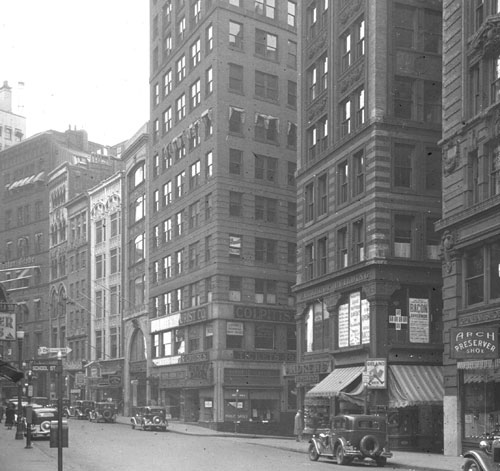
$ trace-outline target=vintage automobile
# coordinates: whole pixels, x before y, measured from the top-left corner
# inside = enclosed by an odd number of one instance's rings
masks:
[[[32,409],[31,432],[31,438],[35,439],[38,438],[50,438],[50,422],[58,420],[58,412],[56,408],[48,407],[35,407]],[[24,417],[24,424],[23,428],[24,430],[24,434],[26,437],[27,431],[26,419]]]
[[[82,400],[76,400],[74,406],[74,416],[78,419],[89,419],[90,413],[95,407],[95,403],[94,401]]]
[[[479,442],[479,449],[475,449],[469,450],[463,454],[465,461],[462,469],[465,471],[496,471],[500,470],[500,428],[498,425],[495,430],[482,436]]]
[[[368,458],[372,459],[378,467],[383,467],[392,455],[388,447],[387,425],[385,417],[375,415],[348,414],[335,416],[331,421],[331,428],[326,430],[318,430],[309,441],[309,459],[316,462],[321,456],[331,459],[335,459],[338,465],[348,465],[355,460],[362,461]]]
[[[109,401],[105,402],[96,402],[93,410],[89,414],[89,421],[99,422],[100,421],[105,422],[112,423],[116,422],[117,410],[116,403]]]
[[[131,423],[132,429],[139,428],[143,430],[151,430],[166,431],[168,426],[168,421],[166,417],[166,411],[164,407],[149,406],[141,407],[134,408],[132,417],[131,418]]]

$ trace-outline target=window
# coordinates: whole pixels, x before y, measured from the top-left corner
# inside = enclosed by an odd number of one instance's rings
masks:
[[[357,24],[357,56],[360,57],[364,55],[365,53],[365,22],[366,21],[362,20]]]
[[[226,348],[231,349],[241,349],[243,345],[244,323],[238,322],[227,321],[226,326]]]
[[[296,265],[297,261],[297,244],[289,242],[288,244],[287,242],[287,263],[292,265]]]
[[[163,122],[164,126],[163,133],[165,134],[169,132],[172,129],[173,125],[172,112],[172,108],[170,107],[164,111],[163,116]]]
[[[229,174],[240,175],[242,174],[242,166],[243,152],[238,149],[229,148]]]
[[[184,54],[182,57],[177,60],[176,65],[177,83],[179,83],[185,78],[186,74],[186,62]]]
[[[244,116],[244,110],[237,108],[233,107],[229,107],[229,131],[233,133],[242,134],[243,130]]]
[[[177,175],[176,178],[176,198],[180,198],[185,192],[185,181],[186,173],[187,172],[183,171]]]
[[[293,108],[294,109],[296,109],[297,105],[297,83],[294,81],[290,81],[289,79],[288,83],[287,92],[287,105]],[[276,96],[276,100],[278,99],[278,96]],[[276,91],[276,95],[277,95],[277,89]]]
[[[184,134],[182,134],[173,140],[174,151],[175,153],[175,160],[177,161],[185,157],[186,153],[186,147]]]
[[[105,266],[105,255],[103,254],[99,254],[101,255],[96,255],[95,262],[95,268],[96,278],[102,278],[106,275]]]
[[[425,148],[425,189],[431,191],[437,191],[441,192],[441,187],[442,183],[441,172],[442,165],[441,150],[434,148]]]
[[[163,79],[163,93],[164,97],[168,96],[172,90],[173,83],[172,74],[172,69],[170,69],[164,74]]]
[[[205,158],[205,176],[207,179],[213,176],[213,153],[214,152],[210,151],[206,153]]]
[[[255,71],[255,95],[258,97],[274,101],[278,101],[278,76],[271,74],[266,73],[259,71]]]
[[[306,26],[310,36],[312,38],[317,35],[318,30],[318,26],[317,15],[318,11],[315,1],[307,8],[306,15]]]
[[[207,55],[213,48],[214,43],[213,40],[213,26],[209,25],[206,29],[205,39],[206,53]]]
[[[205,262],[208,262],[211,258],[211,246],[212,236],[210,235],[205,237]]]
[[[229,63],[229,90],[235,92],[243,94],[243,66],[235,64]]]
[[[104,292],[101,290],[97,290],[95,293],[95,302],[96,318],[100,318],[104,317],[104,298],[105,300]]]
[[[492,196],[500,194],[500,146],[497,145],[490,151],[489,156],[489,161],[490,183],[490,196]]]
[[[206,96],[210,95],[213,91],[213,71],[212,67],[209,67],[205,72],[205,92]]]
[[[192,229],[198,227],[199,223],[200,203],[201,202],[197,201],[189,206],[189,228]]]
[[[183,273],[183,251],[182,249],[180,250],[175,252],[175,274],[179,275]],[[180,305],[179,308],[180,310]]]
[[[232,257],[240,258],[242,254],[242,236],[240,235],[229,234],[229,256]]]
[[[153,88],[153,105],[156,106],[158,105],[160,101],[159,93],[159,84],[157,83],[156,82]]]
[[[255,219],[261,221],[273,223],[277,223],[277,200],[275,199],[266,198],[261,196],[255,196]]]
[[[271,60],[278,60],[278,40],[276,35],[271,34],[259,29],[256,29],[255,36],[255,52],[256,54]]]
[[[191,85],[190,92],[190,108],[191,110],[197,107],[201,102],[201,83],[199,79],[195,82],[195,83]]]
[[[232,301],[241,301],[242,277],[233,276],[229,276],[229,300]]]
[[[191,59],[191,69],[195,68],[197,64],[201,61],[201,41],[202,40],[198,39],[191,45],[190,51],[191,51],[190,61]]]
[[[328,270],[328,249],[327,237],[323,237],[318,240],[317,245],[317,263],[318,267],[317,271],[318,277],[326,274]]]
[[[178,21],[177,26],[177,30],[178,40],[179,42],[183,40],[184,38],[185,33],[186,29],[186,21],[185,17],[183,17]]]
[[[132,245],[131,258],[131,262],[134,263],[144,260],[145,256],[145,234],[140,234],[135,237]]]
[[[306,351],[309,352],[324,350],[330,347],[330,317],[327,309],[325,303],[319,301],[309,306],[305,319],[306,343]]]
[[[239,23],[233,21],[229,21],[229,45],[234,48],[242,50],[243,48],[243,25]]]
[[[423,104],[424,122],[433,123],[441,123],[441,112],[442,83],[433,81],[424,81],[423,84],[424,93],[423,96]]]
[[[352,229],[353,235],[353,241],[352,239],[353,247],[353,263],[357,263],[365,260],[365,236],[364,223],[361,218],[353,223]]]
[[[168,242],[172,240],[172,220],[173,219],[169,218],[163,222],[163,238],[164,242]]]
[[[317,67],[318,66],[314,65],[308,69],[307,74],[307,82],[309,98],[309,101],[313,101],[317,96],[318,92],[317,75]]]
[[[347,202],[349,197],[349,165],[347,161],[344,161],[339,164],[337,168],[337,177],[338,199],[338,203],[342,204]]]
[[[365,123],[365,93],[364,89],[361,89],[356,92],[355,98],[356,114],[356,126],[358,127]]]
[[[349,99],[341,102],[341,132],[342,138],[351,133],[351,100]]]
[[[409,78],[404,78],[400,77],[395,79],[394,88],[394,114],[396,118],[412,119],[413,115],[413,109],[414,105],[413,98],[413,94],[414,80]]]
[[[195,243],[189,245],[188,251],[189,267],[191,269],[198,267],[199,263],[199,242],[195,242]]]
[[[489,288],[489,299],[500,299],[500,275],[499,271],[500,263],[500,241],[497,241],[488,246],[489,252],[489,275],[490,279]]]
[[[277,260],[277,241],[271,239],[255,238],[255,260],[261,262],[275,264]]]
[[[276,5],[275,4],[276,0],[255,0],[255,11],[259,14],[267,17],[273,19],[275,18],[275,9]]]
[[[256,140],[264,141],[268,141],[272,142],[277,143],[278,141],[279,119],[271,116],[268,116],[257,113],[255,117],[255,121],[254,136]]]
[[[255,348],[258,349],[274,350],[276,347],[276,326],[269,324],[255,324]]]
[[[304,193],[305,202],[304,200],[305,212],[305,223],[312,221],[314,218],[315,199],[314,198],[314,183],[312,182],[305,186]]]
[[[425,255],[427,259],[434,260],[439,260],[439,257],[441,245],[441,239],[440,234],[436,232],[434,228],[435,224],[438,220],[438,218],[426,218],[426,227],[425,250]]]
[[[192,5],[191,8],[191,21],[193,25],[195,25],[200,21],[201,13],[201,0],[195,0]]]
[[[322,215],[327,213],[328,207],[328,196],[327,179],[327,175],[328,174],[324,173],[318,177],[317,185],[318,187],[318,216]]]
[[[341,38],[342,52],[342,58],[341,62],[342,66],[342,70],[345,71],[351,64],[351,35],[352,34],[348,33]]]
[[[229,195],[229,214],[230,216],[241,217],[242,215],[242,201],[243,193],[235,192],[230,190]]]
[[[140,220],[145,217],[146,213],[146,204],[145,197],[146,196],[142,195],[138,197],[137,197],[134,203],[133,204],[133,222],[136,222]]]
[[[165,5],[164,3],[162,11],[163,19],[163,26],[164,28],[169,24],[171,20],[172,6],[172,1],[170,0],[166,0]]]
[[[190,177],[189,183],[190,189],[193,189],[200,184],[201,164],[200,160],[198,160],[190,166]]]
[[[104,221],[102,220],[97,220],[95,224],[95,240],[96,244],[102,243],[102,242],[106,240],[106,226]]]
[[[212,194],[210,193],[205,196],[205,220],[210,220],[212,216],[212,211],[213,201]]]
[[[413,217],[405,215],[395,215],[394,222],[394,254],[396,257],[411,258],[412,254],[412,243]]]
[[[205,332],[204,347],[205,350],[209,350],[213,348],[213,324],[209,324],[204,327]]]
[[[482,88],[481,84],[479,66],[477,65],[470,69],[469,74],[470,100],[470,112],[473,117],[478,114],[481,109],[482,105],[481,99],[482,95]]]
[[[297,206],[296,202],[290,202],[290,200],[287,204],[287,225],[290,227],[296,227],[297,221]]]
[[[422,24],[423,36],[423,51],[437,54],[441,54],[442,50],[442,16],[441,12],[427,9],[424,9],[423,14],[424,15]]]
[[[347,232],[347,228],[344,227],[337,231],[337,263],[339,269],[344,268],[348,266],[348,245]]]
[[[408,188],[412,188],[412,163],[415,150],[414,146],[403,144],[394,144],[394,186],[399,187]]]
[[[405,48],[410,49],[414,48],[415,34],[414,27],[415,17],[415,8],[400,4],[395,4],[394,11],[394,18],[395,44],[400,48]]]
[[[293,41],[289,40],[287,42],[287,65],[294,69],[298,68],[297,67],[297,43]]]
[[[304,273],[306,282],[314,278],[314,268],[315,258],[314,243],[309,243],[305,245],[304,252]]]
[[[484,248],[477,248],[467,251],[465,258],[465,277],[466,299],[466,303],[468,306],[484,302]]]
[[[287,147],[294,149],[296,149],[297,143],[297,124],[294,123],[289,121],[287,127]]]
[[[288,3],[287,10],[287,24],[292,27],[296,27],[297,25],[297,5],[296,3],[289,0],[287,3]]]
[[[166,62],[171,54],[172,53],[173,45],[172,36],[170,32],[164,36],[163,41],[163,61]]]
[[[120,252],[118,248],[112,248],[110,252],[110,274],[113,274],[119,272],[120,268]]]
[[[265,156],[257,154],[254,154],[255,160],[255,178],[261,180],[266,180],[272,182],[277,182],[277,172],[278,160],[275,158]]]
[[[183,119],[186,115],[186,103],[185,94],[182,94],[176,101],[176,120],[179,121]]]
[[[165,207],[169,205],[172,201],[172,183],[173,182],[169,181],[163,185],[163,206]]]

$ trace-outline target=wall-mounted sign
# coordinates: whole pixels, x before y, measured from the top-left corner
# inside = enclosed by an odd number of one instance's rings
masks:
[[[16,340],[16,320],[15,313],[11,312],[0,312],[0,340]],[[1,303],[2,310],[6,310],[12,304]]]
[[[243,323],[239,322],[232,322],[228,321],[226,325],[226,331],[227,335],[243,336]]]
[[[355,292],[350,294],[348,303],[339,306],[338,311],[338,344],[339,348],[370,343],[370,306],[368,301],[361,298],[361,292]]]
[[[251,306],[244,306],[234,305],[234,317],[237,319],[256,321],[264,321],[286,323],[293,323],[295,320],[295,312],[293,311]]]
[[[370,359],[365,361],[365,372],[363,375],[363,380],[366,385],[369,389],[384,389],[388,386],[386,382],[387,374],[386,376],[387,368],[386,359]]]
[[[450,329],[450,357],[457,359],[494,359],[499,358],[498,349],[498,328],[488,327],[459,327]]]
[[[429,343],[429,299],[409,298],[409,339],[411,343]]]

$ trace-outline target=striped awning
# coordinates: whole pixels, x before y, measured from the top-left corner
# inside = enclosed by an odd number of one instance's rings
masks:
[[[468,384],[471,383],[496,382],[500,382],[500,369],[492,369],[488,370],[486,369],[482,370],[464,371],[464,383]]]
[[[388,385],[389,395],[389,407],[399,408],[403,407],[419,405],[437,405],[442,404],[443,400],[444,392],[443,371],[441,366],[419,365],[389,365],[389,381]]]
[[[340,392],[346,388],[361,375],[364,369],[364,366],[356,366],[358,367],[337,368],[331,372],[328,376],[306,393],[306,397],[329,397],[338,396]]]

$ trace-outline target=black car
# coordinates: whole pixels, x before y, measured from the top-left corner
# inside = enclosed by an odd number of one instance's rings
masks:
[[[113,402],[107,401],[109,402],[96,402],[93,410],[89,414],[89,421],[99,422],[100,421],[105,422],[112,423],[116,422],[117,410],[116,404]]]
[[[143,430],[151,430],[166,431],[168,426],[168,421],[166,418],[166,412],[165,408],[153,406],[148,406],[144,407],[140,407],[134,408],[131,420],[132,429],[139,428],[139,427]]]
[[[37,407],[32,409],[31,437],[34,439],[39,438],[43,438],[50,439],[50,421],[58,421],[58,411],[56,408],[46,407]],[[24,417],[24,434],[26,437],[27,429],[26,420]]]
[[[77,400],[74,404],[74,408],[73,412],[74,416],[78,419],[89,419],[90,413],[95,407],[95,402],[87,400]]]

